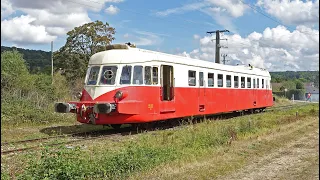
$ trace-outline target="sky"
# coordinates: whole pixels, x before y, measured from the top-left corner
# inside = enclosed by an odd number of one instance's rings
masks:
[[[115,28],[116,32],[113,44],[129,42],[136,44],[138,48],[146,49],[184,56],[214,62],[215,56],[215,34],[211,35],[205,32],[226,29],[231,32],[221,33],[221,55],[226,54],[226,64],[251,64],[256,67],[265,68],[271,71],[294,71],[319,70],[319,0],[210,0],[152,0],[49,0],[1,0],[1,46],[12,46],[29,49],[51,51],[51,41],[53,41],[53,50],[56,51],[66,43],[66,33],[74,28],[89,22],[98,20],[108,22],[110,26]]]

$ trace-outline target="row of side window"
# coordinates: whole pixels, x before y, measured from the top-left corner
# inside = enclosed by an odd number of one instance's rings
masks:
[[[158,83],[158,67],[151,66],[147,66],[135,65],[136,66],[126,65],[128,66],[123,66],[121,73],[120,80],[120,84],[134,84],[143,85],[141,84],[150,85],[157,85]],[[115,83],[116,78],[118,69],[118,66],[104,66],[101,68],[100,66],[93,66],[89,69],[90,71],[88,75],[87,84],[88,85],[101,85],[114,85]],[[102,69],[100,77],[98,82],[97,83],[100,70],[101,69]]]
[[[234,89],[235,88],[260,88],[260,84],[259,78],[243,77],[244,76],[233,76]],[[196,86],[196,71],[189,70],[188,73],[188,82],[189,86]],[[208,73],[207,75],[208,83],[208,87],[215,87],[214,84],[214,73]],[[224,74],[218,74],[217,77],[217,87],[223,87],[224,81],[223,83],[223,78]],[[231,88],[232,86],[231,82],[232,76],[230,75],[225,75],[226,77],[226,87]],[[204,76],[203,72],[199,72],[199,86],[204,86]],[[270,81],[261,78],[261,88],[265,88],[269,88],[268,82]],[[240,77],[240,84],[239,81],[239,77]],[[265,87],[265,83],[266,81],[266,85]]]
[[[142,85],[140,84],[150,85],[154,85],[158,84],[158,67],[144,66],[146,67],[140,66],[142,65],[137,65],[133,67],[133,71],[132,80],[131,78],[132,66],[128,65],[122,68],[122,70],[120,78],[120,84],[137,84]],[[143,76],[144,73],[144,78]]]

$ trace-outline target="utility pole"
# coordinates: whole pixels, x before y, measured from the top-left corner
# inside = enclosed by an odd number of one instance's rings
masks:
[[[222,61],[224,65],[227,61],[230,61],[225,59],[227,56],[227,54],[222,54],[221,57],[222,55],[223,59]]]
[[[52,65],[51,70],[52,72],[51,71],[52,79],[52,85],[53,83],[53,41],[51,41],[51,63]]]
[[[229,30],[218,30],[214,31],[211,31],[206,33],[213,34],[211,33],[216,33],[216,46],[215,59],[215,63],[220,63],[220,47],[221,49],[220,42],[220,32],[229,32]]]

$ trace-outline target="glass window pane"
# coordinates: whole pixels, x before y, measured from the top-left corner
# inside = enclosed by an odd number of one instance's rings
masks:
[[[100,83],[98,84],[103,85],[103,84],[114,85],[115,83],[116,76],[117,70],[117,66],[104,66],[102,70],[101,76],[100,79]]]
[[[152,71],[151,66],[146,66],[145,69],[144,73],[145,71],[145,84],[147,85],[151,85],[152,84],[151,77],[152,74],[151,69]]]
[[[88,77],[87,85],[96,85],[97,83],[97,81],[100,69],[100,66],[95,66],[91,67],[90,73]]]
[[[188,80],[189,86],[195,86],[196,84],[196,71],[191,71],[189,70],[188,76]]]
[[[120,80],[120,84],[131,84],[131,75],[132,67],[130,66],[124,66],[122,69],[121,77]]]
[[[143,76],[142,71],[143,67],[141,66],[134,66],[133,80],[133,84],[143,84]]]
[[[226,87],[231,87],[231,75],[227,75],[226,78]]]
[[[208,87],[214,87],[214,73],[208,73]]]
[[[204,72],[199,72],[199,78],[200,84],[199,82],[200,86],[204,86],[203,73]]]
[[[245,88],[245,77],[241,77],[241,88]]]
[[[247,77],[247,88],[251,88],[251,78]]]
[[[223,87],[223,75],[222,74],[218,74],[218,87]]]
[[[158,84],[158,67],[153,67],[153,72],[152,70],[153,78],[152,77],[153,80],[153,84]]]
[[[239,77],[238,76],[234,76],[234,88],[238,88],[239,84]]]

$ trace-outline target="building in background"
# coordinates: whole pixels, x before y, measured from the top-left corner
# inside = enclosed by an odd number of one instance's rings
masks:
[[[310,91],[311,97],[311,102],[319,102],[319,88],[314,86],[314,83],[312,82],[310,83],[305,83],[305,101],[307,97],[308,92],[309,93]]]

